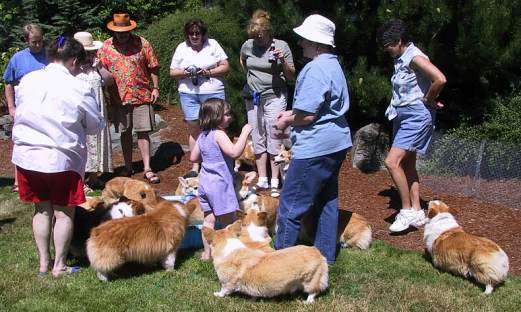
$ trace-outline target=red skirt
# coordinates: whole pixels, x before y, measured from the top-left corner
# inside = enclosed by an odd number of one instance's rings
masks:
[[[17,167],[18,186],[20,199],[23,201],[36,203],[49,201],[54,205],[65,206],[69,207],[79,205],[85,202],[84,185],[81,177],[76,171],[69,171],[54,173],[45,173],[23,169],[24,168]]]

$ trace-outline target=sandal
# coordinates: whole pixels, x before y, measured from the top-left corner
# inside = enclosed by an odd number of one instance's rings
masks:
[[[148,170],[144,172],[144,177],[148,182],[152,184],[156,184],[160,183],[160,179],[158,175],[151,170]]]
[[[16,184],[12,186],[11,189],[12,192],[17,193],[19,192],[19,189],[18,184],[17,186]]]
[[[80,272],[80,267],[76,266],[70,266],[72,267],[67,266],[66,267],[58,271],[52,271],[52,274],[54,278],[58,278],[65,275],[68,275]]]

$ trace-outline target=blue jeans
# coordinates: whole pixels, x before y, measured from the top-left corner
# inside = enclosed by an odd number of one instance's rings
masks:
[[[197,94],[179,93],[181,106],[183,111],[184,116],[186,121],[195,121],[199,119],[199,111],[202,103],[211,98],[225,99],[225,95],[224,91],[222,92],[206,94]]]
[[[306,159],[292,159],[286,176],[281,195],[278,212],[277,231],[275,243],[275,250],[295,246],[298,242],[301,218],[313,209],[318,214],[318,219],[314,246],[318,248],[329,264],[333,264],[336,258],[337,242],[338,212],[338,176],[340,168],[346,156],[346,149],[332,154]]]

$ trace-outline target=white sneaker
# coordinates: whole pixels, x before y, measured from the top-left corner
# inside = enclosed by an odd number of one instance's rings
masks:
[[[426,220],[423,210],[407,209],[401,209],[399,213],[397,214],[394,223],[388,228],[392,232],[401,232],[407,229],[411,226],[417,227],[425,224]]]

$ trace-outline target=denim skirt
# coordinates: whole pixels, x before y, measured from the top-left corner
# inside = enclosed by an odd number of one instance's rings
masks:
[[[434,124],[436,111],[433,109],[429,109],[422,103],[411,105],[396,107],[397,115],[393,120],[393,142],[392,146],[401,149],[422,154],[426,154],[427,151],[431,143],[434,129]]]

